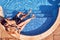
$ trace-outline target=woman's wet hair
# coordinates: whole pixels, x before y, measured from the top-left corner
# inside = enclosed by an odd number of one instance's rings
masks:
[[[0,22],[3,26],[6,22],[7,23],[5,19],[3,18],[5,17],[0,16]]]

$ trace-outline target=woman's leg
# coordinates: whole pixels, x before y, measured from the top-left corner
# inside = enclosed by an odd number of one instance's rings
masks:
[[[34,17],[32,17],[23,22],[19,24],[18,24],[17,28],[21,29],[19,31],[21,32],[23,29]]]
[[[4,17],[3,10],[2,6],[0,6],[0,16]]]
[[[22,11],[21,13],[20,11],[17,15],[18,18],[20,15],[23,15]]]
[[[20,33],[23,29],[31,20],[31,19],[32,18],[28,19],[25,21],[21,23],[17,26],[18,30],[18,33]]]
[[[29,16],[32,11],[31,8],[28,13],[29,14],[24,14],[26,15],[22,16],[21,20],[22,20],[28,16]]]

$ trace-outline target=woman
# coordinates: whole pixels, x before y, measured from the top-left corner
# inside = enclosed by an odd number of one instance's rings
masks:
[[[33,13],[32,17],[24,21],[21,21],[28,16],[31,12],[32,11],[28,12],[28,14],[24,14],[21,12],[20,12],[14,17],[12,18],[14,19],[7,19],[9,18],[6,19],[1,15],[0,16],[0,23],[4,26],[6,31],[13,36],[17,37],[15,38],[20,37],[20,33],[27,24],[34,18],[34,14]],[[0,15],[1,14],[2,14],[1,11],[3,11],[1,6],[0,8]],[[19,18],[19,16],[20,16],[20,17]]]

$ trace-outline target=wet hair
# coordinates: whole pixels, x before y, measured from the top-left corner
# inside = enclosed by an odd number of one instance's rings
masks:
[[[0,22],[3,26],[6,22],[7,23],[5,19],[3,18],[5,17],[0,16]]]

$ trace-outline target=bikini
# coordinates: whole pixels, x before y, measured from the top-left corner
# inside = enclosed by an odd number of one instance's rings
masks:
[[[20,15],[18,18],[17,15],[13,17],[12,20],[16,20],[15,21],[17,25],[21,23],[22,22],[24,21],[20,19],[23,15]]]

